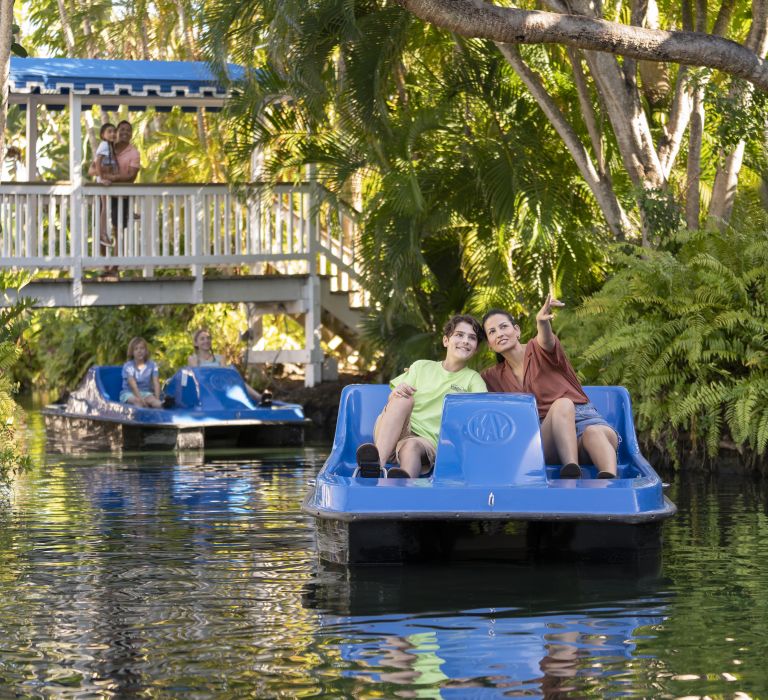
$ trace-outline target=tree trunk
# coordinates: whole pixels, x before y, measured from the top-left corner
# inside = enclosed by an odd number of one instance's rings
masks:
[[[718,69],[751,82],[761,89],[768,91],[768,65],[754,50],[718,36],[693,32],[656,30],[632,26],[576,15],[524,10],[492,5],[482,0],[398,0],[399,4],[423,20],[463,36],[488,39],[498,43],[517,44],[551,43],[643,60],[672,62]]]
[[[733,209],[738,181],[738,177],[743,161],[746,143],[742,141],[726,156],[723,164],[717,170],[708,214],[710,218],[717,226],[722,228],[728,225]],[[764,0],[756,0],[753,4],[753,20],[745,45],[763,59],[768,49],[768,2]],[[730,96],[737,100],[741,97],[739,89],[735,87],[730,90]]]
[[[0,0],[0,67],[2,74],[0,85],[2,90],[0,97],[0,159],[5,159],[5,141],[4,137],[7,118],[8,95],[9,89],[8,83],[9,77],[11,48],[13,41],[13,12],[14,0]]]
[[[614,236],[621,240],[634,228],[622,209],[608,181],[600,177],[584,146],[575,132],[545,89],[540,79],[524,62],[516,46],[500,44],[499,49],[527,87],[552,125],[560,136],[578,168],[591,190],[606,220],[608,226]]]

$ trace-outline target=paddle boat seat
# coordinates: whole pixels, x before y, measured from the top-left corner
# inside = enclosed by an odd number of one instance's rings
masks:
[[[95,379],[97,387],[104,397],[111,401],[119,402],[120,391],[122,386],[122,366],[117,365],[115,366],[99,366],[95,368]]]
[[[483,394],[454,394],[446,397],[434,472],[428,476],[436,481],[460,482],[476,484],[526,484],[555,479],[561,465],[545,465],[535,400],[530,394]],[[337,476],[351,477],[355,470],[355,452],[358,445],[373,441],[373,425],[385,405],[390,391],[388,385],[352,385],[344,388],[334,449]],[[630,452],[637,449],[629,395],[623,387],[601,387],[584,387],[587,395],[601,413],[620,435],[618,477],[632,479],[640,474],[631,464]],[[596,471],[593,465],[585,465],[585,478],[596,478]]]

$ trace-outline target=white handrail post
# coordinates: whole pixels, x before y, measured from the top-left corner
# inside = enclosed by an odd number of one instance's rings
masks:
[[[37,158],[37,145],[38,131],[37,108],[38,100],[36,96],[31,95],[27,98],[26,105],[26,129],[27,151],[26,157],[27,177],[28,181],[34,181],[38,179]]]
[[[316,208],[317,199],[316,186],[313,182],[309,187],[308,266],[308,275],[305,291],[306,310],[304,323],[305,329],[305,348],[309,358],[305,366],[305,386],[311,387],[322,380],[322,372],[323,352],[320,344],[321,336],[321,300],[320,281],[317,271],[317,258],[319,246],[318,240],[319,232],[319,212]]]
[[[203,254],[203,210],[202,203],[205,201],[203,192],[195,192],[191,197],[192,251],[193,261]],[[194,278],[193,287],[193,297],[197,303],[202,303],[203,299],[203,283],[204,265],[199,263],[193,262],[191,269]]]
[[[81,96],[70,93],[69,97],[70,117],[70,130],[69,149],[71,193],[70,198],[70,217],[71,253],[74,263],[72,270],[74,304],[79,307],[82,297],[82,276],[84,247],[85,243],[82,230],[83,216],[83,209],[82,188],[83,184],[82,171]]]
[[[36,154],[38,130],[37,115],[37,99],[33,94],[27,98],[26,111],[26,129],[27,151],[26,158],[27,180],[32,181],[37,180],[37,161]],[[37,225],[37,197],[33,196],[26,197],[27,205],[26,236],[26,255],[31,256],[41,255],[37,243],[42,241],[42,237]],[[35,241],[35,251],[32,250],[33,241]]]

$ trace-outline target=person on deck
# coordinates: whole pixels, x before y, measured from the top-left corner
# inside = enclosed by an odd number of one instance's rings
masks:
[[[483,371],[482,376],[491,392],[509,392],[530,393],[535,396],[541,423],[541,433],[545,459],[550,464],[561,464],[560,478],[581,478],[582,472],[579,463],[593,463],[598,471],[598,478],[615,478],[617,471],[618,434],[589,401],[559,341],[552,329],[553,307],[565,306],[550,294],[536,316],[537,336],[526,343],[520,343],[521,332],[513,317],[505,310],[492,309],[483,316],[483,328],[490,348],[496,353],[497,364]]]
[[[127,360],[122,369],[122,384],[119,401],[142,407],[161,408],[159,376],[157,365],[149,357],[149,350],[146,341],[141,337],[134,337],[129,342],[127,352]]]
[[[118,166],[115,150],[116,128],[112,123],[106,123],[101,126],[100,133],[100,140],[92,166],[97,183],[109,185],[111,181],[105,176],[117,174]],[[100,240],[102,245],[105,249],[111,247],[115,241],[107,230],[107,210],[109,198],[103,194],[100,198]]]
[[[391,392],[383,412],[378,416],[374,428],[374,443],[361,444],[357,450],[358,476],[376,478],[382,475],[387,463],[397,463],[386,472],[388,478],[412,478],[427,474],[434,465],[444,399],[448,393],[479,393],[488,391],[479,374],[466,366],[477,350],[482,334],[482,328],[477,320],[467,315],[455,315],[447,322],[443,330],[443,346],[447,349],[444,361],[417,360],[403,373],[390,382]]]
[[[123,184],[132,183],[136,180],[141,166],[139,151],[131,143],[133,128],[129,121],[123,120],[116,125],[116,140],[114,144],[114,152],[117,162],[117,171],[112,173],[106,173],[101,176],[105,184]],[[127,228],[130,212],[130,198],[126,196],[118,197],[112,196],[110,200],[110,213],[114,239],[116,240],[118,231]],[[118,275],[118,266],[110,266],[104,271],[109,275]],[[120,218],[120,225],[117,224]]]
[[[188,358],[187,365],[191,367],[207,367],[226,366],[223,356],[219,354],[214,354],[212,350],[212,336],[208,329],[200,328],[193,335],[193,344],[194,352]],[[269,400],[271,400],[271,392],[266,391],[262,394],[252,387],[246,382],[244,382],[247,393],[252,400],[258,403],[262,402],[266,395]]]

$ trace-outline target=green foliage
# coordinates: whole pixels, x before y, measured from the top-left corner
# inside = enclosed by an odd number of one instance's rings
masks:
[[[27,387],[54,397],[75,387],[90,366],[97,364],[123,364],[126,360],[127,345],[132,337],[141,336],[147,340],[152,358],[158,363],[162,378],[167,378],[186,363],[193,350],[192,333],[203,326],[213,333],[215,352],[223,355],[226,361],[244,370],[246,345],[240,336],[248,327],[247,311],[243,305],[223,304],[208,304],[197,306],[132,306],[120,308],[94,307],[79,309],[44,309],[36,311],[29,323],[30,327],[25,337],[22,356],[13,368],[13,375]],[[303,329],[290,320],[264,317],[265,348],[277,350],[288,342],[303,342]]]
[[[23,423],[23,412],[13,399],[17,387],[12,378],[12,371],[21,354],[19,341],[26,324],[26,318],[30,303],[22,302],[0,309],[0,486],[8,485],[14,474],[30,466],[30,459],[22,453],[20,446],[22,442],[19,430]],[[0,293],[11,288],[20,288],[26,282],[22,276],[5,273],[0,273]]]
[[[588,382],[625,385],[632,394],[638,428],[675,458],[680,457],[682,435],[689,439],[695,453],[714,457],[724,444],[731,444],[753,456],[765,455],[768,439],[768,227],[758,231],[697,232],[677,235],[672,242],[678,249],[676,253],[647,251],[619,254],[621,270],[597,293],[587,299],[562,330],[571,348],[587,362],[581,369]]]
[[[390,373],[418,358],[442,355],[439,330],[450,315],[465,311],[481,313],[490,305],[504,305],[516,312],[535,303],[551,287],[567,298],[594,290],[605,272],[604,231],[593,223],[599,218],[588,190],[534,104],[499,53],[484,41],[468,41],[431,29],[391,3],[334,1],[259,3],[244,1],[211,4],[211,50],[219,56],[224,44],[242,57],[267,35],[269,68],[252,74],[230,111],[234,153],[244,166],[255,144],[267,152],[266,176],[269,181],[298,178],[310,165],[331,204],[344,203],[360,210],[360,258],[375,312],[367,326],[368,335],[383,351],[382,370]],[[245,27],[260,30],[246,37]]]
[[[731,150],[741,141],[757,140],[764,143],[765,116],[768,111],[768,93],[755,89],[753,85],[745,80],[735,78],[725,82],[710,81],[707,85],[706,93],[707,118],[711,123],[710,127],[716,137],[717,142],[727,151]]]

